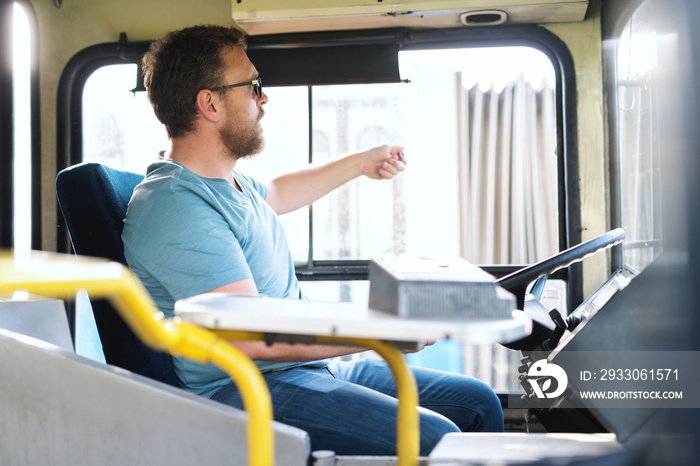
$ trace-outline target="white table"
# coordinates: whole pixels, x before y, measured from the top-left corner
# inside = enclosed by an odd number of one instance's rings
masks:
[[[294,336],[319,336],[374,339],[403,345],[443,339],[450,339],[466,343],[477,344],[513,341],[528,335],[531,330],[531,320],[520,317],[507,320],[488,320],[436,321],[421,319],[407,319],[351,303],[329,302],[315,302],[221,293],[207,293],[176,302],[175,313],[187,322],[213,330],[235,330]]]
[[[175,314],[184,321],[213,331],[228,339],[253,339],[305,343],[330,343],[352,344],[374,350],[387,361],[396,381],[399,404],[397,416],[397,453],[399,465],[417,465],[419,444],[418,415],[416,408],[418,400],[414,378],[397,348],[419,348],[427,341],[447,338],[470,343],[493,343],[501,341],[513,341],[528,335],[531,330],[530,319],[441,321],[402,318],[354,304],[331,302],[315,302],[220,293],[208,293],[179,301],[175,305]]]

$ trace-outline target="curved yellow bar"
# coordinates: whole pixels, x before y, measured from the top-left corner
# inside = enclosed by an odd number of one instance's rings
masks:
[[[401,352],[396,347],[378,340],[336,337],[317,336],[315,340],[319,343],[343,343],[367,348],[373,350],[386,361],[393,374],[396,384],[398,402],[397,423],[397,448],[398,466],[416,466],[418,462],[420,441],[417,388],[414,376],[405,362]]]
[[[274,461],[273,431],[271,427],[272,415],[272,403],[266,383],[258,369],[251,359],[237,348],[216,336],[212,332],[176,319],[174,321],[183,337],[181,342],[171,350],[172,354],[216,365],[230,375],[237,385],[246,411],[249,417],[248,432],[248,452],[250,465],[272,465]],[[246,339],[256,339],[254,334],[249,334]]]
[[[212,362],[230,375],[239,388],[249,418],[248,431],[248,461],[251,466],[263,466],[272,465],[274,461],[274,443],[271,400],[265,382],[254,363],[243,353],[219,338],[211,332],[175,319],[165,319],[163,314],[157,307],[146,290],[129,269],[118,263],[89,258],[77,258],[71,255],[44,253],[32,253],[31,257],[15,260],[12,255],[0,251],[0,293],[11,293],[20,290],[39,295],[67,299],[74,299],[76,292],[84,288],[92,298],[101,297],[108,298],[128,325],[144,343],[156,349],[205,363]]]

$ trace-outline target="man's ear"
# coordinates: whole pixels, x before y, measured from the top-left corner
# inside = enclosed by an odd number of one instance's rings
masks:
[[[220,101],[217,96],[211,90],[203,89],[198,92],[196,99],[196,105],[198,110],[202,115],[206,119],[213,122],[218,122],[220,117],[219,112],[219,107]]]

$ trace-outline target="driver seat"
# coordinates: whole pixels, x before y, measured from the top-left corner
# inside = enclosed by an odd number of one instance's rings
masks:
[[[121,236],[126,210],[134,189],[143,179],[142,175],[110,168],[97,163],[83,163],[63,169],[57,176],[56,185],[58,203],[66,223],[74,252],[79,255],[99,257],[126,264]],[[143,344],[129,328],[107,300],[93,300],[91,303],[106,362],[176,387],[179,386],[170,355],[152,349]]]

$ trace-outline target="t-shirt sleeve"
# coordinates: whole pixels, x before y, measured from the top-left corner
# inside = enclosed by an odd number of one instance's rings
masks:
[[[164,186],[147,193],[149,202],[141,202],[137,194],[132,201],[135,212],[127,216],[124,233],[125,254],[130,267],[141,277],[156,277],[159,283],[175,301],[208,291],[226,284],[253,277],[238,240],[223,216],[203,197],[180,186]],[[180,190],[177,196],[173,196],[172,190]],[[139,228],[130,228],[137,223]]]

